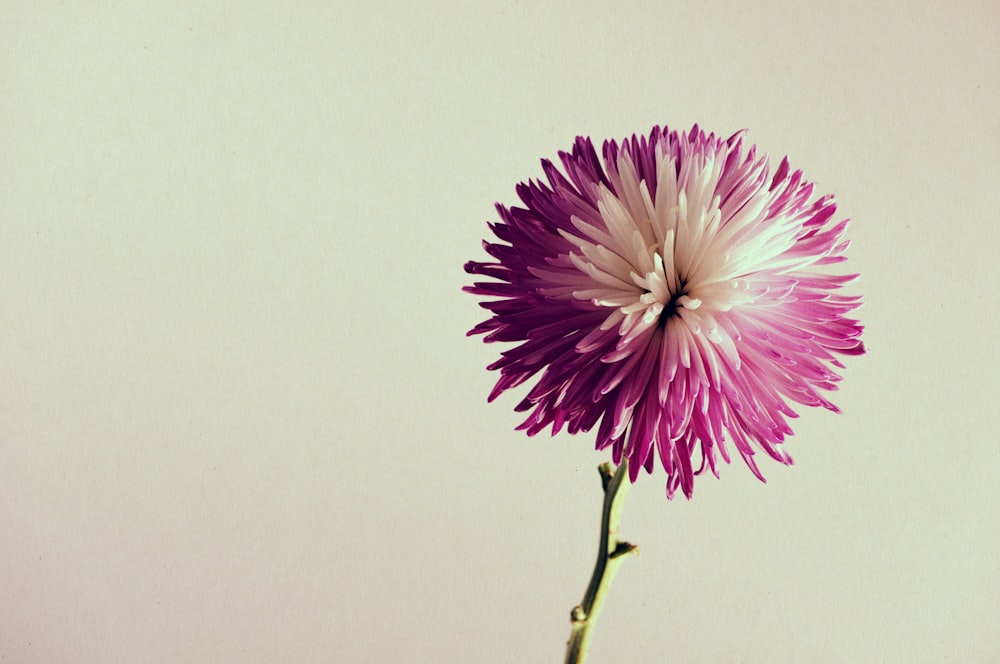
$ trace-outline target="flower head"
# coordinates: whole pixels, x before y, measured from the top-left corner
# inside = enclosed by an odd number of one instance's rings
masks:
[[[820,391],[836,389],[838,356],[863,354],[862,326],[845,315],[860,305],[860,297],[837,294],[838,289],[858,275],[835,276],[822,267],[844,260],[846,221],[831,222],[837,208],[831,196],[813,199],[813,187],[783,159],[772,175],[767,156],[743,148],[742,131],[725,140],[696,127],[686,134],[655,127],[648,136],[605,142],[599,157],[590,139],[578,137],[570,153],[559,153],[564,173],[548,160],[541,161],[548,182],[531,181],[516,188],[523,207],[497,206],[501,221],[489,225],[500,242],[483,242],[493,262],[467,262],[465,271],[493,279],[466,287],[467,291],[490,299],[480,304],[493,314],[468,334],[486,333],[485,341],[517,342],[489,367],[502,373],[488,399],[542,374],[515,410],[531,412],[519,428],[533,435],[547,427],[576,433],[597,426],[596,447],[611,448],[615,464],[627,457],[633,483],[641,467],[652,473],[658,460],[667,474],[667,496],[679,487],[690,498],[694,476],[709,468],[717,476],[717,455],[728,463],[733,446],[758,478],[764,480],[753,457],[759,449],[783,464],[792,461],[780,445],[792,431],[786,419],[797,417],[789,402],[838,410]]]

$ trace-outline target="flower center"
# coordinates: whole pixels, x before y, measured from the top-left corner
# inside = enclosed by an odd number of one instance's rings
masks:
[[[702,304],[701,300],[690,296],[687,281],[681,276],[668,271],[659,253],[653,252],[652,257],[653,270],[642,276],[635,271],[631,271],[631,279],[642,291],[637,300],[621,307],[620,311],[628,317],[641,314],[644,327],[655,325],[662,330],[670,319],[677,315],[680,307],[691,310],[699,308]]]
[[[679,287],[676,292],[672,293],[669,300],[663,304],[663,308],[660,313],[657,324],[659,329],[665,328],[667,321],[671,318],[677,315],[677,310],[680,305],[679,300],[683,297],[687,297],[685,281],[680,281]]]

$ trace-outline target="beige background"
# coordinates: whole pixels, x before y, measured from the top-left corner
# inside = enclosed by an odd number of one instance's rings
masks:
[[[745,126],[764,151],[791,159],[853,219],[850,268],[860,271],[869,355],[850,362],[838,401],[846,414],[805,411],[790,445],[795,468],[764,462],[765,486],[738,463],[696,483],[694,501],[663,499],[663,476],[644,477],[628,496],[622,531],[643,553],[623,567],[597,630],[591,662],[1000,662],[1000,434],[998,430],[997,256],[1000,165],[1000,15],[994,2],[757,3],[759,8],[701,1],[680,3],[303,3],[295,10],[278,3],[3,3],[0,30],[0,662],[560,662],[571,608],[581,598],[596,548],[599,490],[591,437],[526,438],[513,430],[519,393],[485,404],[494,377],[482,368],[501,350],[462,336],[484,313],[460,289],[498,199],[513,203],[515,182],[542,174],[537,160],[569,146],[576,133],[619,138],[658,123],[730,133]]]

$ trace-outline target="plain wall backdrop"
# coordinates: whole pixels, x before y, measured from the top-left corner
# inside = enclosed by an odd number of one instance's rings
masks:
[[[696,482],[693,500],[665,500],[662,473],[643,474],[627,496],[621,533],[643,551],[622,565],[596,630],[590,662],[1000,662],[1000,457],[997,304],[1000,185],[1000,11],[994,2],[702,2],[94,3],[3,3],[0,25],[0,662],[559,662],[596,554],[600,498],[592,436],[524,437],[513,409],[524,392],[485,404],[496,376],[483,369],[503,349],[463,335],[486,315],[462,289],[464,261],[478,258],[496,200],[514,204],[516,183],[542,174],[538,160],[568,148],[577,134],[620,139],[658,124],[730,134],[740,128],[777,162],[785,154],[852,219],[848,271],[859,271],[868,355],[850,359],[836,400],[844,414],[802,408],[787,448],[797,462],[790,469],[764,459],[765,486],[738,461]]]

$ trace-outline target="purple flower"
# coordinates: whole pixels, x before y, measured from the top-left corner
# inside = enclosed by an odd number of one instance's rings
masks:
[[[494,262],[468,262],[465,271],[493,279],[464,289],[489,299],[480,304],[493,314],[468,334],[486,333],[485,341],[518,342],[488,368],[502,372],[489,400],[540,373],[540,378],[515,410],[531,412],[519,427],[532,436],[550,425],[553,433],[587,431],[597,425],[596,448],[611,448],[615,464],[627,457],[632,483],[641,467],[651,473],[658,459],[666,473],[668,498],[680,487],[690,499],[694,477],[708,467],[718,478],[717,455],[728,463],[732,445],[759,479],[764,480],[753,458],[758,448],[785,465],[793,462],[780,445],[792,431],[786,419],[797,417],[789,402],[838,410],[820,391],[836,389],[838,356],[863,354],[862,325],[845,315],[860,305],[860,298],[835,292],[858,275],[833,275],[822,267],[844,260],[846,220],[832,223],[836,208],[831,195],[812,200],[813,185],[783,159],[772,176],[766,155],[743,149],[742,131],[724,140],[694,127],[687,134],[655,127],[648,136],[605,142],[600,158],[589,138],[578,137],[570,153],[559,153],[564,173],[546,159],[541,163],[548,182],[531,181],[516,188],[523,207],[496,206],[502,220],[489,226],[500,242],[483,242]]]

